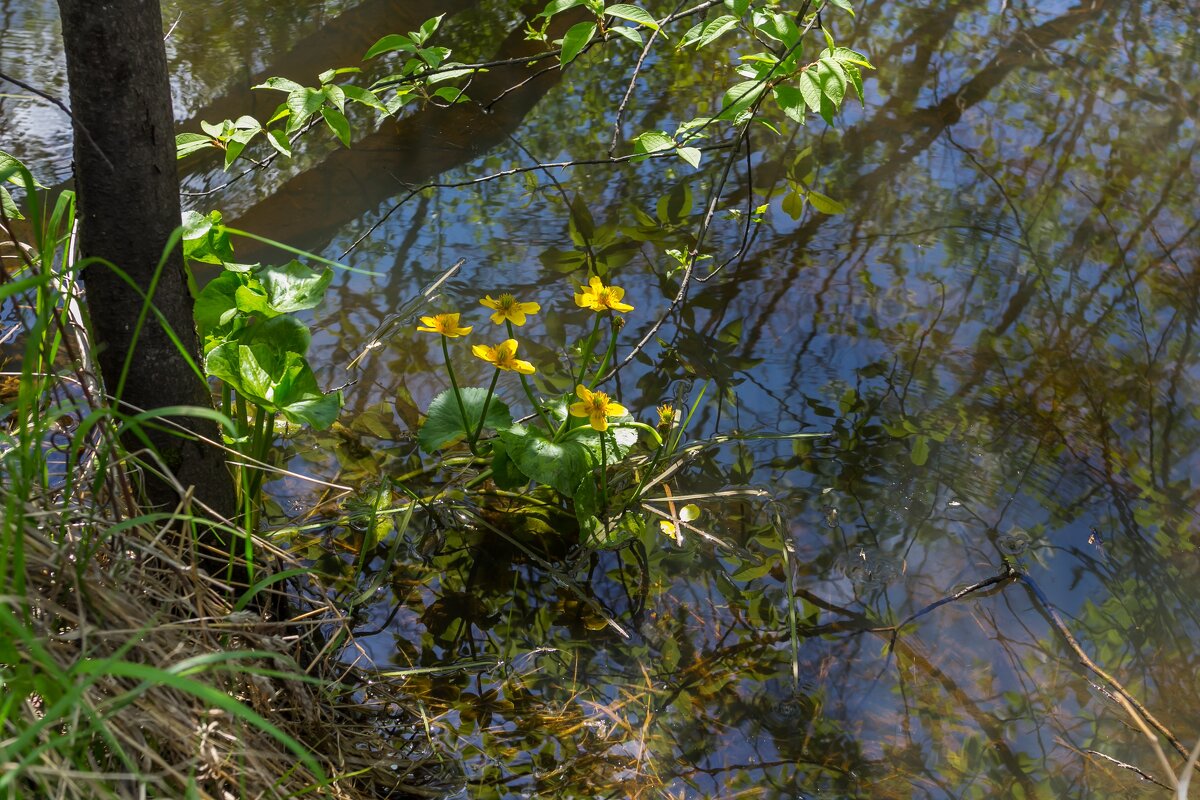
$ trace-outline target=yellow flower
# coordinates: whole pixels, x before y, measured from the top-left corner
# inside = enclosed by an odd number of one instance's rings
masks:
[[[535,373],[535,368],[530,362],[517,359],[515,355],[518,344],[515,339],[508,339],[493,347],[485,345],[474,345],[471,352],[477,357],[493,364],[497,369],[515,371],[522,374],[531,374]]]
[[[417,327],[417,331],[422,331],[440,334],[449,338],[454,338],[468,334],[472,330],[472,326],[459,327],[460,313],[449,313],[432,316],[424,316],[419,319],[424,324]]]
[[[569,411],[571,416],[588,418],[592,428],[602,432],[608,429],[608,418],[622,416],[628,413],[627,409],[621,405],[610,400],[606,393],[598,392],[592,392],[586,387],[578,384],[576,393],[582,402],[575,403],[570,406]]]
[[[479,302],[480,304],[495,311],[491,316],[491,321],[496,324],[501,324],[506,320],[510,321],[517,326],[523,326],[526,321],[526,315],[537,313],[540,309],[540,305],[534,302],[524,303],[518,302],[512,294],[504,293],[494,300],[489,294]]]
[[[657,411],[659,419],[658,426],[668,428],[672,426],[676,417],[676,409],[670,404],[662,404],[657,407]]]
[[[622,288],[614,286],[604,286],[600,278],[593,276],[589,282],[589,286],[581,286],[581,293],[575,293],[574,298],[577,306],[590,309],[597,312],[609,310],[624,312],[633,311],[633,306],[621,302],[625,292]]]

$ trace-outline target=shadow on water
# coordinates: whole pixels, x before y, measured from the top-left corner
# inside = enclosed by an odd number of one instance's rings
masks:
[[[865,4],[842,36],[882,68],[836,130],[817,124],[782,137],[755,131],[751,158],[738,157],[722,207],[770,204],[764,223],[750,227],[748,252],[693,288],[687,305],[613,383],[624,404],[646,419],[661,402],[694,397],[710,383],[688,435],[812,431],[825,439],[744,439],[697,451],[666,483],[674,496],[703,495],[698,529],[676,544],[652,520],[636,543],[611,553],[579,549],[573,518],[556,507],[496,493],[452,494],[382,528],[332,522],[296,542],[331,576],[360,560],[376,601],[358,603],[362,655],[400,672],[426,723],[464,762],[463,797],[980,798],[1169,797],[1166,776],[1117,685],[1189,748],[1200,734],[1197,502],[1200,279],[1196,213],[1197,18],[1184,3],[1077,3]],[[348,260],[384,276],[341,275],[314,347],[328,385],[340,385],[369,332],[454,260],[469,260],[439,302],[472,316],[479,295],[511,290],[544,306],[522,334],[522,353],[538,365],[538,391],[560,391],[570,380],[560,360],[589,322],[570,297],[589,264],[626,288],[632,305],[620,355],[649,330],[678,288],[662,252],[689,247],[724,155],[712,153],[699,169],[591,166],[413,195]],[[602,158],[628,73],[597,52],[483,115],[475,108],[415,114],[348,151],[316,152],[276,195],[245,192],[243,224],[285,240],[329,243],[326,255],[341,253],[390,208],[401,183],[460,182],[566,153]],[[358,487],[351,512],[392,480],[430,492],[458,486],[458,475],[419,456],[412,434],[432,396],[445,388],[436,343],[404,328],[363,362],[340,425],[291,441],[290,467]],[[682,105],[726,80],[709,63],[663,60],[646,72],[627,118],[626,136],[698,113]],[[504,41],[489,58],[525,52],[520,17],[496,2],[460,11]],[[275,482],[280,516],[333,518],[336,503],[297,481]],[[829,217],[785,201],[800,182],[846,202],[848,213]],[[705,245],[720,266],[740,248],[740,220],[721,220]],[[498,70],[476,84],[477,99],[514,81]],[[484,380],[484,371],[463,364],[465,383]],[[520,391],[502,386],[505,398],[521,409]]]

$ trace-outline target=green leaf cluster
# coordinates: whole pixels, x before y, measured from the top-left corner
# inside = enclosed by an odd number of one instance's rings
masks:
[[[399,71],[376,81],[369,87],[334,81],[348,75],[362,73],[360,67],[345,67],[327,70],[318,75],[318,86],[305,86],[285,77],[272,77],[252,88],[286,93],[286,98],[264,123],[249,115],[218,123],[200,122],[203,133],[187,132],[176,135],[176,152],[179,159],[214,148],[224,152],[224,169],[228,169],[260,135],[277,154],[290,159],[293,144],[313,120],[322,121],[342,145],[350,148],[354,132],[347,114],[347,103],[356,103],[382,115],[394,115],[408,102],[419,97],[439,99],[446,102],[463,102],[467,99],[461,89],[449,86],[426,92],[428,85],[474,73],[475,69],[449,62],[450,50],[444,47],[425,45],[442,20],[442,15],[426,21],[418,31],[385,36],[368,49],[364,61],[395,52],[409,56]]]
[[[319,429],[331,426],[342,404],[341,392],[324,394],[306,357],[311,339],[309,328],[290,314],[318,306],[333,276],[329,267],[317,271],[295,260],[282,265],[249,265],[233,262],[233,249],[218,211],[205,216],[190,211],[184,218],[184,253],[189,259],[223,265],[224,269],[198,293],[193,312],[202,341],[205,372],[266,414],[280,414],[291,423],[308,424]]]

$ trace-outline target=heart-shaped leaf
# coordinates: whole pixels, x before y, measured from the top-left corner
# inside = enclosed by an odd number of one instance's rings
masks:
[[[465,439],[474,433],[483,415],[487,391],[478,387],[464,387],[459,391],[462,402],[461,411],[452,389],[442,392],[430,404],[426,419],[418,434],[418,442],[424,451],[430,453]],[[512,425],[510,410],[504,402],[493,396],[488,406],[486,420],[484,426],[485,430],[503,431]],[[466,416],[465,426],[463,416],[464,410]]]

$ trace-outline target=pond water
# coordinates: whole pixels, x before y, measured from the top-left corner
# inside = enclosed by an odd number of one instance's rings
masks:
[[[340,425],[290,441],[287,466],[357,490],[350,506],[400,477],[421,493],[462,481],[416,449],[416,414],[447,386],[436,342],[405,321],[351,373],[346,367],[375,329],[460,258],[467,261],[423,312],[461,309],[481,333],[490,327],[478,298],[508,290],[543,307],[521,334],[521,353],[539,366],[539,392],[563,391],[572,382],[561,357],[589,329],[590,315],[572,302],[590,257],[631,303],[617,358],[667,316],[641,353],[606,386],[647,423],[662,402],[700,400],[687,440],[726,439],[694,453],[661,486],[675,498],[695,495],[702,514],[678,544],[651,524],[634,548],[581,553],[561,519],[499,495],[443,496],[369,551],[368,576],[388,564],[377,601],[361,609],[360,655],[386,670],[421,668],[403,684],[425,725],[457,764],[456,797],[966,798],[1167,797],[1169,779],[1112,678],[1188,749],[1200,736],[1200,555],[1197,551],[1200,244],[1196,211],[1197,10],[1184,2],[871,2],[832,21],[840,41],[872,58],[863,107],[848,102],[837,126],[757,128],[733,164],[684,307],[670,311],[681,277],[664,251],[690,247],[730,154],[711,150],[702,163],[589,164],[475,182],[538,161],[606,158],[616,105],[630,79],[630,52],[584,54],[568,71],[535,79],[491,106],[413,112],[342,150],[315,143],[288,169],[231,183],[212,161],[184,162],[188,208],[221,208],[233,223],[378,274],[341,273],[315,321],[317,370],[327,387],[352,381]],[[518,4],[358,2],[164,4],[180,125],[269,110],[244,87],[262,74],[310,82],[322,69],[356,63],[371,41],[445,11],[442,39],[461,61],[512,59],[530,50]],[[650,59],[624,118],[624,138],[709,111],[730,80],[723,60]],[[63,95],[53,2],[0,0],[2,71]],[[0,102],[1,141],[47,182],[70,176],[64,118],[9,87]],[[337,492],[279,479],[276,522],[311,522],[312,556],[327,569],[355,559],[362,531],[332,523]],[[497,67],[469,90],[482,103],[528,76],[528,68]],[[845,204],[847,213],[827,216],[787,200],[797,180]],[[520,413],[530,412],[518,384],[501,382],[500,394]],[[491,375],[462,359],[460,380],[482,386]],[[767,204],[761,221],[744,227],[745,209]],[[1175,770],[1183,760],[1162,740]]]

